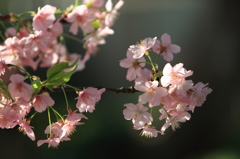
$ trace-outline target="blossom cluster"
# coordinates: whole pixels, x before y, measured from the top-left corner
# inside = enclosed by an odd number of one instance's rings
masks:
[[[194,85],[193,81],[185,78],[192,75],[193,71],[184,69],[182,62],[173,66],[169,62],[165,65],[162,71],[159,71],[156,63],[153,63],[149,51],[151,50],[155,53],[162,56],[168,62],[173,61],[173,54],[179,53],[181,49],[177,44],[171,44],[171,37],[166,33],[161,36],[161,41],[156,38],[146,38],[138,44],[130,46],[127,52],[127,58],[120,60],[120,66],[128,69],[126,77],[127,80],[131,81],[135,80],[135,84],[134,88],[139,91],[144,93],[139,96],[137,104],[130,103],[123,105],[126,107],[123,111],[124,117],[127,120],[132,120],[133,128],[137,130],[142,130],[142,135],[148,137],[157,137],[158,133],[163,134],[170,125],[174,131],[180,127],[180,123],[190,119],[191,116],[189,111],[194,112],[195,107],[202,106],[208,94],[213,90],[207,87],[207,84],[200,82]],[[153,123],[152,110],[156,106],[160,114],[159,120],[165,119],[165,124],[158,130],[151,124]],[[152,70],[145,68],[146,63],[152,65]],[[150,62],[146,62],[144,55],[148,57]],[[147,112],[150,108],[151,112]]]
[[[121,0],[113,7],[112,0],[108,0],[103,9],[104,0],[84,0],[82,4],[75,6],[71,6],[64,11],[57,10],[56,6],[46,5],[37,11],[30,14],[33,16],[32,22],[22,19],[22,14],[17,15],[15,14],[9,14],[9,20],[15,22],[17,18],[19,23],[23,24],[20,28],[16,27],[10,27],[6,29],[4,43],[0,47],[0,59],[5,60],[6,63],[10,63],[22,67],[28,66],[35,70],[39,67],[50,67],[57,63],[66,61],[72,63],[79,54],[75,53],[69,54],[64,43],[64,38],[70,38],[77,39],[71,35],[63,33],[63,23],[67,23],[71,25],[69,31],[69,32],[76,36],[79,30],[84,34],[83,40],[78,39],[86,50],[84,55],[78,62],[78,70],[84,69],[86,61],[88,61],[92,54],[96,53],[98,49],[98,45],[105,44],[105,37],[109,35],[114,34],[114,30],[111,29],[118,14],[118,11],[125,2]],[[62,16],[58,18],[54,15],[62,13]]]
[[[95,109],[95,104],[101,99],[101,95],[105,90],[105,88],[99,89],[91,87],[85,88],[80,91],[77,91],[78,97],[75,99],[78,99],[76,106],[77,110],[73,111],[70,107],[67,109],[68,113],[66,119],[58,113],[52,106],[54,106],[55,102],[51,97],[47,91],[42,91],[38,93],[34,93],[34,87],[24,81],[24,76],[17,74],[13,74],[10,78],[11,82],[7,85],[1,81],[1,87],[0,91],[1,95],[0,102],[0,128],[5,129],[9,129],[13,128],[18,125],[20,131],[27,135],[31,140],[35,141],[35,134],[32,129],[32,126],[29,125],[32,119],[36,114],[35,112],[31,117],[27,117],[31,110],[40,113],[44,112],[47,109],[51,109],[58,117],[57,122],[53,123],[49,123],[44,133],[49,135],[48,139],[44,140],[38,140],[38,147],[44,143],[48,143],[50,147],[55,147],[59,145],[60,141],[65,141],[70,140],[69,136],[75,131],[75,126],[85,124],[79,121],[83,118],[87,119],[88,118],[81,113],[85,112],[93,112]],[[80,113],[77,113],[78,110]]]
[[[6,71],[11,68],[16,68],[26,75],[15,74],[11,75],[9,84],[5,83],[0,77],[0,128],[5,129],[10,129],[18,126],[20,131],[27,135],[32,140],[36,139],[35,134],[30,125],[31,120],[33,120],[37,113],[42,113],[47,111],[49,120],[49,124],[46,129],[47,139],[37,141],[38,147],[44,143],[48,143],[49,147],[57,147],[61,141],[66,141],[70,140],[69,136],[75,131],[76,126],[85,124],[79,121],[88,118],[81,113],[88,112],[94,112],[96,103],[101,99],[102,94],[107,89],[103,88],[86,87],[80,88],[65,84],[70,80],[72,74],[77,71],[84,69],[86,63],[93,54],[97,52],[99,45],[105,44],[105,37],[115,32],[111,29],[118,15],[118,11],[124,3],[124,0],[119,0],[113,8],[112,0],[108,0],[105,4],[104,0],[84,0],[81,4],[77,1],[63,12],[52,5],[46,5],[35,12],[28,12],[20,14],[15,14],[11,13],[1,18],[9,21],[13,26],[6,29],[5,34],[1,36],[4,41],[0,46],[0,76],[5,74]],[[66,102],[67,115],[61,115],[58,111],[54,109],[55,101],[50,95],[55,89],[59,89],[63,92]],[[81,43],[86,52],[81,59],[78,54],[74,53],[69,54],[66,47],[64,38],[70,38]],[[25,70],[25,67],[31,67],[34,71],[39,67],[50,67],[47,72],[47,79],[43,81],[39,77],[31,75]],[[72,111],[69,104],[65,89],[70,89],[77,92],[77,96],[76,110]],[[73,35],[63,33],[63,24],[70,24],[69,32]],[[83,39],[79,39],[74,36],[80,31],[84,34]],[[51,123],[51,111],[57,117],[55,123]],[[31,13],[32,19],[23,19],[23,15]],[[62,16],[57,17],[58,13]],[[28,84],[25,80],[29,80]]]
[[[147,38],[135,45],[131,45],[127,52],[127,58],[120,61],[120,67],[128,68],[126,79],[130,81],[135,81],[135,86],[127,89],[122,88],[118,89],[106,88],[100,86],[96,87],[77,87],[67,84],[74,72],[85,69],[85,63],[90,59],[91,55],[97,52],[98,46],[106,43],[105,37],[114,33],[112,27],[118,15],[118,11],[124,4],[124,0],[119,0],[113,8],[112,0],[107,0],[106,4],[103,0],[84,0],[81,4],[76,0],[75,4],[62,11],[51,5],[46,5],[35,12],[28,12],[20,14],[15,14],[11,13],[6,16],[0,16],[0,19],[8,20],[14,27],[7,28],[4,35],[0,34],[3,42],[0,46],[0,128],[5,129],[10,129],[18,126],[20,131],[27,135],[32,141],[37,139],[30,123],[38,113],[47,113],[49,122],[44,132],[48,138],[44,140],[38,140],[37,145],[40,146],[45,143],[50,147],[56,147],[63,141],[71,140],[70,135],[76,130],[76,126],[84,124],[81,119],[88,119],[83,113],[95,111],[96,105],[101,99],[102,94],[106,91],[128,93],[141,92],[137,104],[131,103],[126,103],[123,112],[125,119],[132,120],[133,128],[137,130],[142,130],[142,136],[151,137],[157,137],[159,133],[164,134],[166,129],[171,126],[173,130],[179,128],[179,123],[190,119],[191,116],[189,112],[194,112],[195,107],[201,106],[206,99],[206,96],[213,91],[200,81],[196,84],[186,78],[194,73],[190,70],[186,70],[181,63],[172,66],[169,62],[173,60],[175,54],[179,53],[181,49],[178,45],[172,44],[170,36],[166,33],[162,35],[160,40],[153,38]],[[81,43],[86,52],[82,57],[75,53],[69,54],[65,45],[65,38],[70,38]],[[62,92],[66,102],[66,107],[67,115],[61,115],[55,108],[56,101],[50,95],[56,91]],[[25,70],[25,67],[31,67],[34,71],[39,67],[48,67],[45,80],[41,80],[40,77],[31,74]],[[155,106],[158,110],[160,114],[159,120],[166,119],[162,127],[158,129],[153,126],[153,120],[152,111]],[[10,76],[10,83],[5,83],[1,78],[9,68],[17,68],[23,75],[17,73]],[[77,93],[75,109],[69,105],[66,89],[69,89]],[[161,71],[156,62],[161,55],[168,62]],[[69,34],[63,33],[63,24],[70,25]],[[83,32],[83,38],[79,39],[74,36],[79,35],[79,31]],[[32,19],[26,19],[22,17],[26,14],[31,14]],[[153,59],[150,55],[150,51],[154,52],[158,58]],[[56,115],[56,121],[52,122],[51,114]],[[146,64],[151,65],[151,69],[145,68]],[[62,16],[57,17],[58,13]],[[149,62],[144,58],[148,58]]]

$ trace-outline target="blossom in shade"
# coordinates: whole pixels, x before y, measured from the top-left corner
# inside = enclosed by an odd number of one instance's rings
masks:
[[[159,83],[158,81],[148,81],[143,84],[143,83],[136,84],[134,88],[137,90],[144,92],[146,92],[145,93],[139,96],[139,102],[144,104],[148,102],[149,102],[149,107],[152,107],[160,105],[161,101],[161,97],[163,97],[167,95],[168,94],[166,88],[160,87],[158,87]]]
[[[55,102],[54,101],[49,95],[48,93],[43,93],[45,94],[37,94],[33,97],[32,104],[33,108],[34,106],[35,111],[40,112],[41,112],[45,111],[48,106],[53,106]]]
[[[161,54],[166,61],[169,62],[173,60],[173,53],[175,53],[175,54],[180,52],[181,50],[181,49],[178,45],[174,44],[171,44],[171,37],[166,33],[161,36],[161,42],[158,40],[156,40],[156,41],[153,47],[152,46],[153,51],[159,54]]]
[[[68,115],[64,115],[67,116],[66,120],[71,121],[80,121],[82,118],[89,119],[81,113],[76,113],[77,110],[73,111],[70,109],[68,109]]]
[[[35,135],[30,125],[28,124],[30,124],[30,120],[26,121],[27,120],[21,120],[16,123],[19,125],[19,131],[20,131],[27,135],[31,140],[35,141]]]
[[[101,94],[107,89],[103,88],[98,90],[97,88],[89,87],[83,90],[78,92],[78,97],[75,99],[78,99],[76,106],[79,110],[81,112],[93,112],[94,109],[95,111],[95,105],[101,98]]]
[[[54,7],[50,5],[45,5],[40,11],[39,10],[35,16],[34,15],[32,26],[33,24],[34,29],[39,30],[45,31],[52,25],[55,20],[56,19],[54,14],[56,10],[56,7]]]
[[[146,125],[143,129],[143,130],[140,135],[148,138],[157,137],[159,132],[161,132],[155,129],[155,128],[150,125]]]
[[[48,147],[53,147],[53,148],[57,147],[60,143],[62,141],[67,141],[72,140],[70,138],[66,137],[65,137],[61,139],[59,137],[55,137],[54,135],[51,136],[49,136],[51,137],[45,140],[39,140],[37,143],[37,145],[38,147],[45,143],[48,143]]]
[[[165,130],[171,125],[171,126],[174,132],[177,128],[180,128],[180,122],[186,122],[186,120],[190,120],[191,116],[188,112],[183,112],[183,113],[177,116],[169,117],[167,117],[165,124],[162,126],[160,132],[161,130],[161,134],[164,134]]]
[[[7,28],[4,34],[6,38],[15,36],[17,32],[15,28],[14,27],[11,27]]]
[[[10,119],[8,120],[10,123],[10,120],[15,121],[18,121],[23,119],[29,112],[31,108],[31,104],[27,101],[22,98],[19,98],[17,101],[13,102],[7,102],[5,107],[4,108],[1,112],[1,113],[5,118]]]
[[[15,75],[11,75],[10,79],[11,83],[8,85],[8,89],[11,95],[14,99],[20,98],[21,97],[27,101],[29,101],[32,95],[33,89],[33,87],[32,86],[24,82],[24,77],[22,75],[18,74],[13,74]]]
[[[132,52],[134,54],[133,57],[133,58],[137,59],[142,57],[147,50],[151,48],[154,44],[157,38],[158,37],[153,38],[149,38],[151,37],[147,38],[143,40],[138,44],[134,45],[131,45],[128,50]]]
[[[135,104],[137,105],[130,103],[123,105],[126,106],[126,109],[123,110],[123,114],[125,119],[128,120],[132,120],[133,125],[134,123],[134,128],[136,129],[140,129],[144,128],[145,124],[152,124],[150,123],[154,120],[153,119],[151,114],[147,112],[148,108],[143,106],[141,103]]]
[[[194,112],[195,105],[196,106],[202,106],[202,105],[205,101],[206,100],[206,96],[212,92],[212,89],[205,86],[209,85],[207,84],[203,84],[202,82],[198,82],[198,83],[194,85],[192,95],[191,93],[190,100],[191,98],[190,102],[191,101],[189,104],[189,107],[192,112]]]
[[[137,75],[140,74],[141,67],[144,67],[145,65],[144,61],[145,62],[146,61],[144,57],[138,58],[140,59],[135,59],[134,60],[133,55],[128,49],[127,54],[127,58],[126,58],[122,60],[120,60],[120,66],[125,68],[129,68],[128,69],[126,77],[127,80],[131,81],[135,79],[136,79]]]

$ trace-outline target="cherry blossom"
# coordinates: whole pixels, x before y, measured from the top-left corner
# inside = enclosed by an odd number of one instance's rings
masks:
[[[209,84],[204,84],[201,82],[197,83],[195,86],[194,84],[193,91],[193,92],[190,97],[191,101],[189,105],[191,111],[194,112],[195,105],[196,106],[202,106],[202,105],[206,99],[206,96],[212,92],[212,89],[207,87],[205,87]]]
[[[136,79],[138,73],[139,75],[140,73],[141,67],[144,67],[145,65],[144,61],[145,62],[146,61],[144,57],[138,58],[140,59],[135,59],[134,60],[133,55],[128,49],[127,54],[127,58],[126,58],[122,60],[120,60],[120,66],[125,68],[129,68],[128,69],[126,77],[127,80],[131,81],[135,79]]]
[[[39,10],[35,16],[34,15],[32,26],[33,24],[34,29],[39,30],[45,31],[52,25],[56,18],[55,18],[54,14],[56,10],[56,7],[54,7],[50,5],[45,5],[40,11]]]
[[[141,103],[135,104],[137,105],[130,103],[123,105],[126,106],[126,109],[123,110],[124,118],[127,120],[131,120],[132,118],[132,123],[134,124],[134,128],[137,129],[142,129],[145,125],[146,124],[152,124],[150,123],[154,120],[153,119],[151,114],[147,112],[148,108],[143,106]]]
[[[156,41],[153,47],[152,46],[153,51],[159,54],[161,54],[166,61],[169,62],[173,60],[173,54],[171,53],[175,53],[175,54],[180,52],[181,50],[181,49],[178,45],[172,44],[171,43],[171,37],[166,33],[161,36],[161,41],[163,42],[161,42],[158,40],[156,40]]]
[[[113,7],[112,0],[108,0],[106,4],[105,5],[105,9],[106,7],[107,14],[105,18],[105,22],[106,26],[111,27],[114,23],[118,15],[118,12],[117,11],[123,6],[124,2],[123,0],[119,0],[117,4],[116,4],[113,9],[112,5]]]
[[[139,96],[139,102],[144,104],[148,102],[149,102],[149,107],[152,107],[160,105],[161,101],[161,97],[163,97],[167,95],[167,91],[166,89],[162,87],[158,87],[159,83],[158,81],[148,81],[144,83],[146,84],[137,84],[135,85],[135,89],[141,91],[145,92],[145,93]]]
[[[175,85],[179,85],[183,83],[186,77],[190,76],[194,73],[190,70],[191,71],[187,71],[185,70],[187,69],[183,68],[183,64],[182,63],[176,64],[173,68],[170,63],[167,63],[164,68],[163,71],[163,76],[161,78],[161,82],[162,86],[166,87],[167,86],[170,84]]]
[[[131,45],[128,50],[132,52],[134,54],[133,57],[133,58],[137,59],[142,57],[146,51],[150,49],[154,44],[157,38],[157,37],[153,38],[147,38],[142,41],[138,44],[134,45]]]
[[[11,83],[8,85],[8,89],[12,97],[16,99],[16,98],[20,98],[21,97],[27,101],[29,101],[32,95],[33,87],[30,85],[24,82],[24,77],[22,75],[18,74],[13,74],[15,75],[11,75],[10,79]]]
[[[35,111],[40,112],[42,112],[46,110],[47,106],[53,106],[55,102],[54,101],[47,93],[43,94],[38,94],[33,97],[32,102],[32,106],[34,107]]]
[[[31,130],[31,126],[28,124],[30,124],[30,120],[26,121],[27,120],[21,120],[17,122],[19,126],[19,131],[21,131],[25,134],[27,134],[27,135],[30,139],[34,141],[35,139],[35,135],[32,129]]]
[[[95,111],[95,106],[96,102],[98,102],[101,98],[101,94],[107,89],[103,88],[98,90],[97,88],[89,87],[83,90],[78,92],[78,97],[75,99],[78,99],[78,101],[76,105],[76,106],[79,110],[81,112],[90,111],[88,112],[93,112],[94,109]]]
[[[143,136],[147,137],[148,138],[157,137],[159,132],[161,132],[155,129],[155,128],[150,125],[146,125],[143,129],[143,130],[140,135]]]
[[[78,32],[78,26],[84,31],[82,32],[88,33],[92,31],[93,31],[94,28],[91,22],[92,21],[96,18],[94,14],[88,9],[86,5],[79,5],[81,6],[77,6],[72,12],[68,14],[66,20],[72,24],[69,31],[73,34],[76,35]]]
[[[169,118],[169,116],[166,120],[166,123],[162,126],[161,130],[161,134],[164,134],[165,130],[171,125],[171,126],[174,132],[177,128],[181,127],[180,126],[180,123],[178,122],[186,122],[186,120],[190,120],[191,116],[188,112],[183,112],[181,115],[172,117]]]

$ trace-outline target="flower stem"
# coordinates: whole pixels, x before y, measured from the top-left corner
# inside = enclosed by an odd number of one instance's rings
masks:
[[[78,0],[75,0],[75,7],[78,6]]]
[[[58,115],[58,117],[60,117],[63,122],[64,120],[64,119],[51,105],[50,107],[54,113]]]
[[[63,33],[62,36],[63,34],[63,36],[76,41],[82,44],[85,43],[83,41],[75,37],[68,34]]]
[[[68,110],[69,106],[69,105],[66,93],[64,88],[62,84],[61,88],[62,88],[65,99],[67,108]]]
[[[52,136],[51,133],[52,135],[52,130],[51,117],[49,109],[49,107],[47,107],[48,111],[48,117],[50,130],[50,136]]]

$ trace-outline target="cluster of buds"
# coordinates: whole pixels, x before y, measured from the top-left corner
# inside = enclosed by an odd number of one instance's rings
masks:
[[[168,62],[173,61],[173,53],[179,53],[181,48],[177,45],[171,43],[171,37],[166,33],[161,36],[161,42],[156,38],[147,38],[140,42],[139,44],[130,46],[127,52],[127,58],[120,61],[120,66],[128,69],[126,77],[127,80],[131,81],[135,80],[135,89],[144,93],[139,96],[138,101],[139,103],[135,104],[131,103],[125,104],[126,108],[123,112],[125,119],[132,120],[133,128],[137,130],[143,130],[141,135],[148,137],[157,137],[158,133],[163,134],[170,125],[174,131],[180,126],[179,122],[184,122],[190,119],[191,116],[189,112],[190,111],[194,112],[195,107],[203,104],[208,94],[213,90],[205,86],[208,85],[201,82],[194,85],[193,81],[184,79],[190,76],[194,73],[190,70],[188,71],[184,68],[182,63],[176,64],[173,68],[169,62],[164,67],[162,71],[159,71],[156,63],[153,63],[149,51],[151,50],[161,56]],[[152,125],[153,121],[152,112],[153,107],[157,107],[160,114],[159,120],[165,119],[165,124],[158,130]],[[144,68],[145,64],[149,64],[152,66],[152,70]],[[144,55],[148,56],[149,62],[146,62]],[[147,111],[150,107],[150,113]]]

